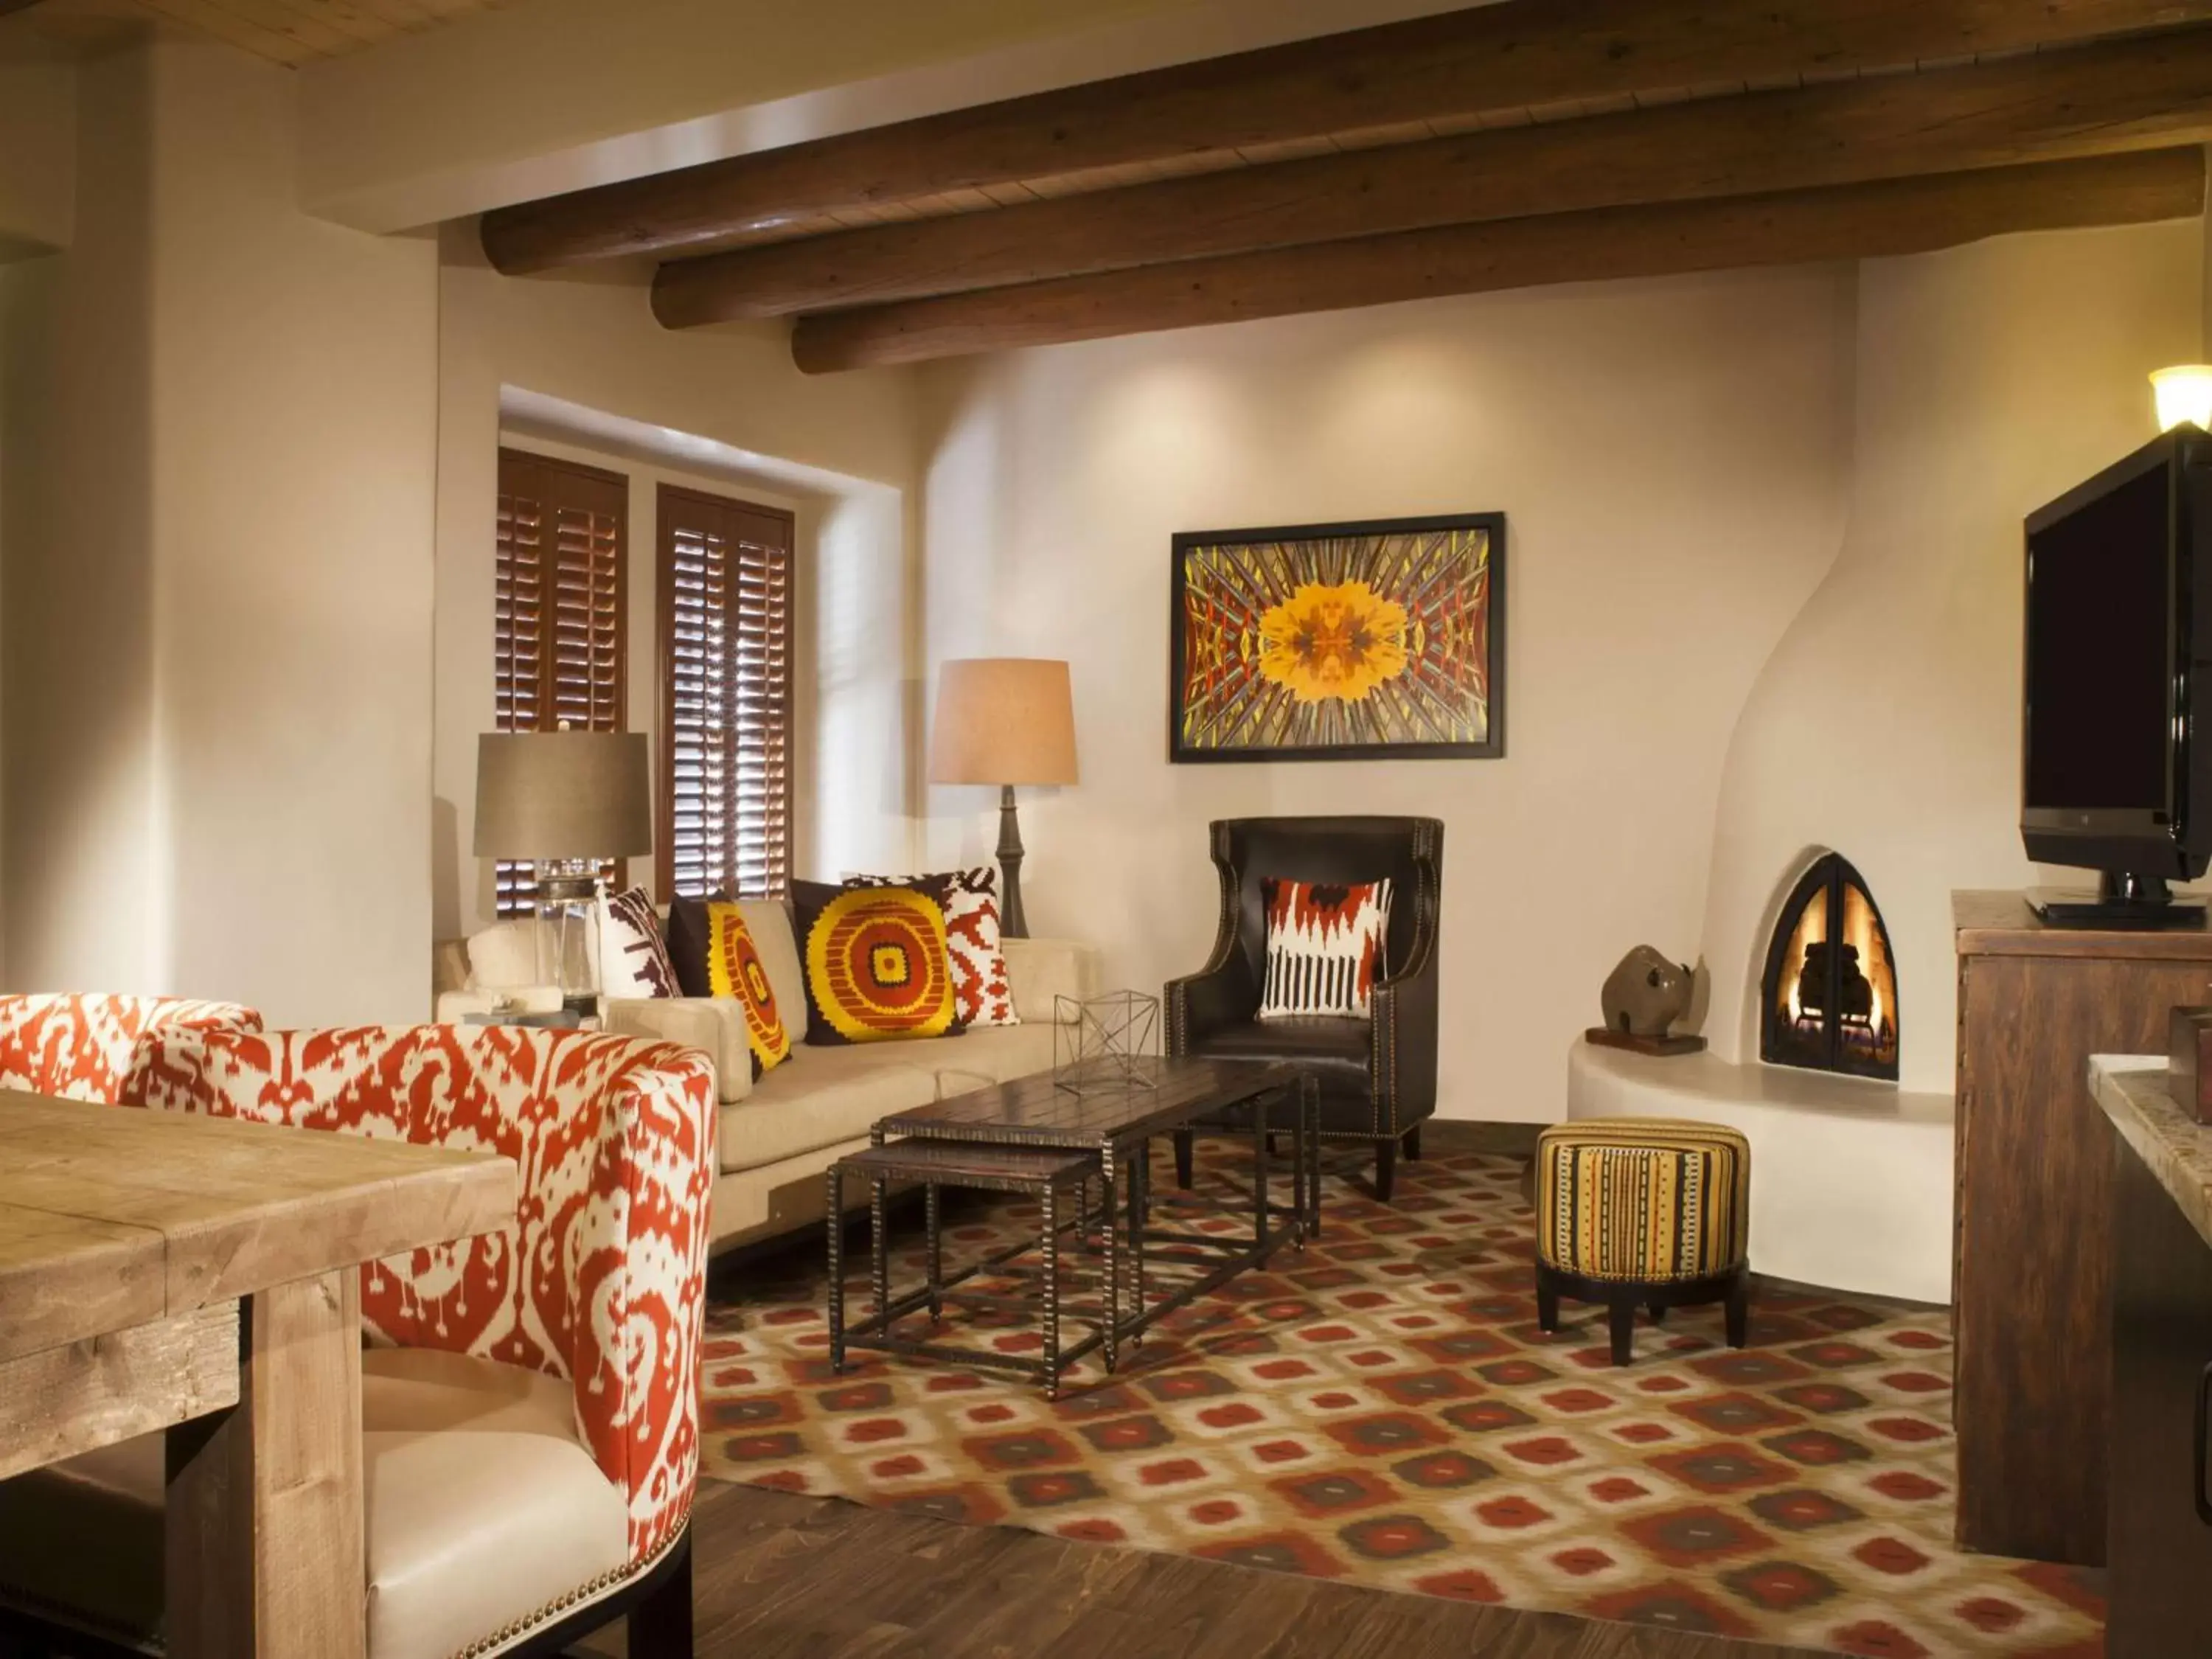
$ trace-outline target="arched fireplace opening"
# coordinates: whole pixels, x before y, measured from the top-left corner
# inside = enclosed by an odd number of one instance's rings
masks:
[[[1863,877],[1844,858],[1833,853],[1822,856],[1805,872],[1782,908],[1768,951],[1761,986],[1761,1058],[1771,1063],[1893,1080],[1899,1076],[1899,1003],[1893,955],[1883,921]]]

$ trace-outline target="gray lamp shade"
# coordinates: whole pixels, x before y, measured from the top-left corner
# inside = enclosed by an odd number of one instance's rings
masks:
[[[648,739],[644,733],[559,732],[489,733],[480,735],[473,847],[477,856],[521,860],[617,858],[647,854],[653,846]]]

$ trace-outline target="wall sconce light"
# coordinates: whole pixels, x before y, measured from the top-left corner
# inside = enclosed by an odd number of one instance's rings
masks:
[[[2184,423],[2191,423],[2202,428],[2212,429],[2212,365],[2196,364],[2171,367],[2152,373],[2149,377],[2154,387],[2158,419],[2162,431],[2169,431]]]

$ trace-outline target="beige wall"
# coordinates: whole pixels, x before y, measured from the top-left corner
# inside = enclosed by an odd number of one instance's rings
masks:
[[[216,46],[165,41],[88,65],[79,90],[82,185],[70,251],[8,272],[5,473],[5,969],[14,986],[180,992],[244,1000],[284,1024],[404,1018],[420,1010],[428,939],[429,641],[436,315],[434,249],[421,239],[378,240],[307,218],[294,208],[290,77]]]
[[[11,988],[151,988],[165,982],[163,904],[155,902],[155,665],[153,620],[152,59],[136,52],[87,65],[77,94],[83,202],[70,251],[0,269],[0,962]]]
[[[2200,355],[2200,231],[2188,222],[2007,238],[1942,253],[1865,264],[1861,272],[1850,520],[1836,565],[1766,666],[1731,744],[1714,839],[1705,946],[1716,988],[1709,1033],[1723,1055],[1757,1058],[1755,989],[1772,913],[1810,848],[1841,850],[1866,876],[1893,938],[1904,1011],[1899,1055],[1905,1087],[1948,1091],[1954,1071],[1956,979],[1948,896],[1957,886],[2019,887],[2039,880],[2017,834],[2022,516],[2155,434],[2147,373]],[[2088,872],[2046,870],[2040,879],[2087,887]],[[1820,741],[1842,719],[1842,741]]]
[[[435,931],[442,937],[477,928],[490,919],[489,866],[471,855],[476,736],[493,724],[493,526],[502,401],[567,407],[582,443],[594,428],[632,434],[630,456],[719,455],[720,489],[763,489],[797,501],[800,516],[802,661],[812,664],[799,697],[800,753],[809,781],[799,817],[800,873],[903,860],[913,854],[915,730],[912,375],[902,372],[810,380],[794,370],[780,327],[720,329],[677,335],[656,325],[640,288],[610,282],[504,279],[485,266],[466,225],[445,235],[441,300],[434,871]],[[638,585],[653,546],[633,492],[630,694],[650,713],[654,679],[650,587]]]
[[[1599,981],[1633,943],[1694,954],[1703,924],[1713,816],[1731,731],[1763,662],[1835,556],[1849,485],[1852,280],[1848,269],[1819,268],[1453,300],[1007,355],[932,372],[926,514],[927,659],[999,653],[1066,657],[1073,662],[1084,782],[1028,800],[1026,891],[1034,929],[1099,939],[1114,982],[1150,988],[1204,959],[1216,908],[1203,826],[1213,816],[1358,811],[1432,814],[1446,820],[1442,1111],[1462,1117],[1540,1121],[1562,1115],[1566,1042],[1596,1018]],[[1176,531],[1481,510],[1508,514],[1508,756],[1500,761],[1170,767],[1164,759],[1170,537]],[[930,791],[930,850],[939,858],[988,856],[994,832],[986,791]]]

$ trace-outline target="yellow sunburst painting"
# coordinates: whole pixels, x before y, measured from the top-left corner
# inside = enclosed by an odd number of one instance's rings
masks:
[[[1177,536],[1171,757],[1178,760],[1302,758],[1389,755],[1492,756],[1503,752],[1499,690],[1503,515],[1486,514],[1442,520]]]

